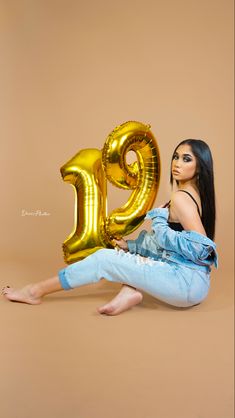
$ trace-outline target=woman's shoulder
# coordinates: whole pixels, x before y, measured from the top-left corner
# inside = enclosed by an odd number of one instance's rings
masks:
[[[170,210],[170,215],[171,219],[178,220],[176,221],[180,222],[184,230],[189,231],[194,231],[206,235],[206,233],[199,215],[199,210],[197,206],[191,197],[186,193],[184,193],[177,191],[172,194]]]
[[[202,213],[201,202],[199,194],[193,189],[186,189],[188,190],[180,189],[173,192],[172,192],[171,196],[170,205],[172,209],[175,208],[179,209],[183,208],[187,210],[195,210],[201,214]]]

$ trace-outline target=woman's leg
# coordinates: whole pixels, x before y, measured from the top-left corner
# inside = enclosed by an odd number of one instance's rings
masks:
[[[193,274],[194,270],[187,269],[189,276],[185,281],[184,272],[174,263],[169,264],[164,259],[156,261],[122,251],[117,251],[110,249],[101,249],[78,263],[74,263],[59,272],[60,281],[64,289],[69,289],[97,282],[102,278],[112,282],[116,282],[124,284],[130,287],[138,289],[138,292],[142,290],[156,298],[174,306],[184,307],[189,306],[188,295],[189,283]],[[126,287],[123,291],[127,292]]]
[[[21,289],[14,289],[7,286],[2,289],[2,293],[8,300],[12,301],[19,302],[36,305],[42,303],[42,297],[46,295],[63,289],[59,280],[58,276],[56,276],[34,284],[30,284],[26,286]],[[142,301],[143,297],[142,293],[127,285],[123,285],[121,290],[118,294],[112,301],[97,309],[98,312],[102,314],[115,315],[119,314],[124,311],[138,304]]]
[[[34,284],[30,284],[26,286],[21,289],[15,289],[7,286],[2,289],[2,293],[7,300],[31,304],[41,304],[43,296],[62,290],[67,290],[69,287],[62,287],[61,282],[58,276],[53,277],[39,282]],[[100,313],[111,315],[116,315],[128,309],[141,302],[143,298],[142,293],[135,288],[127,285],[123,284],[122,289],[114,299],[96,310]],[[79,263],[74,263],[78,269],[79,274]],[[66,272],[67,268],[61,270]],[[88,276],[85,280],[89,280]]]
[[[116,315],[138,304],[142,301],[143,297],[142,293],[140,291],[133,287],[127,285],[123,285],[120,291],[111,301],[97,309],[99,313],[104,314],[112,315]]]
[[[184,307],[191,306],[196,303],[193,297],[189,301],[189,294],[192,280],[197,273],[193,270],[189,269],[182,269],[174,263],[170,264],[164,261],[154,261],[119,251],[108,249],[102,249],[84,259],[84,260],[74,263],[59,271],[58,276],[36,284],[27,286],[20,291],[14,291],[13,289],[5,288],[4,293],[8,299],[20,301],[33,304],[37,304],[41,302],[41,297],[45,295],[62,289],[67,290],[89,284],[95,283],[104,278],[109,281],[114,282],[118,282],[148,293],[156,298],[174,306]],[[203,289],[199,289],[201,298]],[[197,276],[193,282],[198,283]],[[127,292],[126,287],[122,292]],[[199,287],[202,286],[202,281]]]
[[[60,282],[58,275],[40,282],[34,284],[30,284],[18,290],[7,286],[2,289],[2,293],[8,300],[22,302],[30,304],[40,304],[42,297],[46,295],[63,289]]]

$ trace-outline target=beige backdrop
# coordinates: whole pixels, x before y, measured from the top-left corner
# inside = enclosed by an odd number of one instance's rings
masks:
[[[14,273],[15,283],[19,278],[37,280],[56,273],[64,265],[61,244],[71,232],[73,224],[74,195],[72,187],[62,181],[59,168],[80,149],[93,147],[101,149],[108,134],[118,125],[128,120],[136,120],[151,124],[152,130],[158,141],[161,153],[162,175],[156,206],[169,200],[169,172],[171,155],[176,144],[186,138],[201,138],[210,145],[214,157],[217,212],[216,240],[219,254],[219,270],[212,272],[211,308],[216,311],[230,305],[232,299],[233,243],[233,0],[227,0],[96,0],[2,0],[1,4],[0,23],[1,64],[0,69],[1,155],[1,227],[0,250],[3,271],[9,275],[13,262],[24,266],[20,274],[16,267]],[[110,186],[108,201],[110,210],[125,202],[127,193]],[[49,216],[22,216],[24,212],[47,211]],[[221,407],[218,418],[232,416]],[[211,409],[205,418],[218,416]],[[186,414],[187,418],[203,417],[199,414]],[[2,274],[1,284],[6,284],[6,275]],[[225,365],[220,363],[222,374]]]

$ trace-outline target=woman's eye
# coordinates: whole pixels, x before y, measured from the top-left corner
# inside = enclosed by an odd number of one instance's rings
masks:
[[[183,161],[185,162],[189,162],[193,160],[192,159],[188,157],[183,157]],[[179,159],[179,156],[178,155],[174,155],[173,158],[173,160],[175,160]]]

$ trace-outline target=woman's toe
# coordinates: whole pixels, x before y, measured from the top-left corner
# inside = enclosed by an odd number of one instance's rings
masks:
[[[8,289],[10,289],[10,286],[4,286],[2,289],[1,294],[3,294],[7,293]]]

